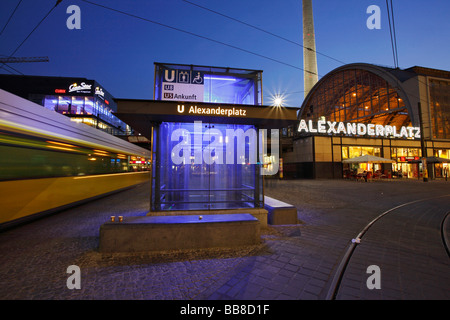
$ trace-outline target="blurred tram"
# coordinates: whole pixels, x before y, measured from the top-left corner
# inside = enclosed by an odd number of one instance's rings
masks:
[[[0,230],[90,200],[148,181],[150,177],[151,155],[150,151],[84,124],[73,122],[67,117],[0,89]]]

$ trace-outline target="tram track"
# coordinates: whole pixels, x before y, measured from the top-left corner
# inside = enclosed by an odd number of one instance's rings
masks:
[[[444,246],[449,257],[450,259],[450,239],[445,230],[448,228],[450,228],[450,212],[447,212],[447,213],[443,220],[442,219],[441,228],[441,235],[443,243]]]
[[[450,194],[446,195],[416,200],[401,204],[383,212],[368,223],[358,234],[351,242],[343,256],[337,268],[326,296],[325,300],[335,300],[339,290],[344,274],[352,256],[357,246],[360,242],[363,237],[366,233],[375,223],[388,214],[400,208],[421,202],[427,201],[431,200],[450,196]],[[449,257],[450,257],[450,238],[446,234],[445,230],[450,223],[450,211],[444,217],[441,223],[440,227],[440,231],[443,245]]]

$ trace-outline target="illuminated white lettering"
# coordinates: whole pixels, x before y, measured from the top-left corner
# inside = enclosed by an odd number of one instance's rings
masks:
[[[309,132],[317,132],[317,129],[314,129],[312,124],[312,120],[309,120],[308,122]]]
[[[408,137],[412,138],[413,136],[414,138],[414,132],[413,134],[414,128],[415,127],[406,127],[406,128],[408,131]]]
[[[319,133],[326,133],[326,129],[325,127],[326,121],[322,120],[319,120],[318,123],[318,125],[317,129]]]
[[[407,132],[406,127],[402,126],[400,132],[400,137],[404,136],[406,138],[408,137],[408,133]]]
[[[375,128],[375,132],[376,136],[384,136],[384,127],[381,125],[376,125]]]
[[[389,125],[386,125],[385,128],[385,136],[388,137],[393,134],[393,127]]]
[[[357,126],[357,134],[360,135],[365,135],[367,132],[366,126],[364,124],[360,123],[358,123]]]
[[[356,127],[356,123],[347,123],[347,133],[349,134],[356,135],[357,133]]]
[[[298,129],[298,132],[300,132],[304,130],[306,132],[308,132],[308,128],[305,120],[301,119],[300,122]]]
[[[346,131],[345,126],[343,122],[339,122],[338,126],[337,131],[338,134],[342,132],[342,133],[346,134]]]
[[[357,135],[361,136],[365,135],[383,137],[407,138],[409,139],[420,138],[420,128],[403,126],[398,129],[396,126],[375,124],[353,123],[336,122],[321,120],[316,121],[317,127],[315,127],[315,123],[311,120],[307,121],[301,118],[298,129],[298,132],[314,133],[329,134]]]
[[[243,109],[239,109],[233,108],[227,109],[220,107],[211,108],[205,107],[200,108],[200,107],[195,106],[191,106],[188,113],[196,114],[217,115],[222,115],[230,117],[233,116],[239,116],[246,117],[246,111],[248,110]],[[177,111],[181,114],[184,110],[184,106],[182,105],[177,105]]]
[[[371,136],[374,136],[375,134],[375,129],[374,131],[375,125],[373,124],[368,124],[367,127],[367,134]]]
[[[393,132],[393,136],[397,138],[401,137],[400,136],[397,132],[397,130],[396,126],[392,126]]]
[[[76,84],[78,83],[75,83],[69,86],[69,92],[84,90],[91,90],[92,85],[89,85],[83,82],[79,85]]]
[[[333,122],[327,121],[329,128],[327,132],[329,133],[333,133],[336,134],[336,130],[335,128],[336,122]]]
[[[416,131],[415,135],[413,136],[416,138],[420,138],[420,133],[421,135],[420,128],[421,127],[415,127]]]

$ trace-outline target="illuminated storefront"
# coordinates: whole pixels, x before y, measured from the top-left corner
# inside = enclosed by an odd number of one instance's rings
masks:
[[[132,129],[125,123],[116,117],[113,113],[117,111],[117,106],[111,94],[107,91],[96,81],[83,78],[59,77],[28,76],[10,75],[0,75],[0,84],[1,88],[29,100],[41,105],[48,109],[65,115],[71,118],[72,121],[86,124],[114,135],[129,135]]]
[[[313,88],[305,99],[298,116],[299,121],[297,125],[289,129],[293,132],[292,146],[283,148],[284,176],[290,178],[338,178],[347,177],[349,172],[371,171],[380,173],[384,177],[421,178],[443,178],[448,169],[450,141],[450,72],[446,71],[417,67],[401,70],[360,63],[343,66],[334,70],[322,78]],[[393,164],[347,164],[342,161],[367,154],[394,160]]]
[[[267,106],[262,106],[261,71],[237,69],[155,63],[155,100],[137,100],[117,99],[118,110],[117,116],[147,137],[152,141],[153,161],[151,197],[151,211],[153,215],[159,212],[193,210],[256,209],[264,209],[263,179],[265,175],[272,175],[278,173],[279,159],[278,133],[280,128],[295,124],[297,109]]]

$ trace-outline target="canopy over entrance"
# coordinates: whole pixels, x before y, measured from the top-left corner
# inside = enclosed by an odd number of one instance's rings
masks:
[[[208,103],[147,100],[121,99],[116,99],[118,112],[115,115],[147,138],[151,139],[151,131],[152,123],[171,122],[188,122],[201,121],[207,123],[233,124],[254,125],[255,127],[271,129],[287,127],[298,122],[297,115],[298,108],[292,108],[269,106],[258,106]]]

